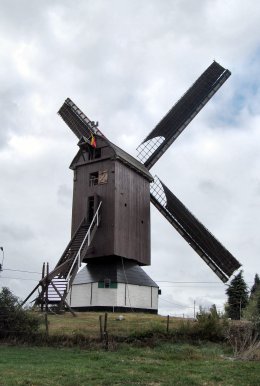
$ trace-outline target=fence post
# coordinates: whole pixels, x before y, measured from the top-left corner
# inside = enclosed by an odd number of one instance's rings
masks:
[[[104,333],[108,332],[107,331],[107,315],[108,317],[107,313],[105,313],[104,326]]]
[[[167,334],[169,331],[169,315],[167,315]]]
[[[43,288],[44,290],[44,286],[42,283],[42,290],[41,305],[41,312],[43,312],[44,306],[43,301],[44,303],[44,292]],[[42,279],[44,278],[45,274],[45,262],[43,263],[42,272]]]
[[[49,301],[48,296],[49,278],[49,263],[47,262],[46,280],[47,285],[46,286],[45,301],[45,310],[46,314],[48,311],[49,306],[48,308]]]
[[[100,339],[102,343],[103,340],[103,335],[102,320],[102,315],[100,315],[99,318],[100,334]]]
[[[104,326],[104,332],[103,336],[104,334],[105,344],[105,349],[108,350],[108,340],[107,325],[107,321],[108,315],[109,314],[105,313]]]
[[[45,312],[45,323],[46,331],[46,335],[49,336],[49,327],[48,318],[48,314],[49,313]]]

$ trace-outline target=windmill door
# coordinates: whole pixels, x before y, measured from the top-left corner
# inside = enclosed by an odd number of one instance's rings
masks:
[[[88,196],[87,201],[87,220],[90,224],[91,223],[98,207],[100,200],[99,196],[96,194],[92,195],[94,196]]]

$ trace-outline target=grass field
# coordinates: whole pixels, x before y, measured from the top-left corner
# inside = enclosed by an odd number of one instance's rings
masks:
[[[201,334],[194,339],[187,339],[186,335],[180,340],[176,338],[177,331],[181,331],[188,326],[188,330],[193,330],[196,322],[173,318],[170,318],[169,333],[166,333],[167,318],[159,315],[139,314],[124,314],[124,319],[119,322],[117,313],[109,313],[107,327],[109,340],[108,351],[104,349],[104,344],[100,342],[100,335],[99,316],[104,317],[104,313],[91,313],[78,313],[76,318],[69,313],[61,315],[48,315],[49,329],[49,336],[46,337],[44,323],[41,327],[43,334],[39,334],[30,338],[9,340],[9,345],[0,344],[0,386],[19,385],[43,386],[53,385],[57,386],[78,385],[149,385],[153,386],[162,385],[233,385],[237,386],[260,385],[260,361],[235,361],[228,357],[232,355],[231,349],[219,343],[201,343]],[[26,346],[21,342],[30,342],[34,347]],[[16,343],[20,342],[20,346],[16,345],[11,346],[10,342]],[[198,342],[193,345],[186,342]],[[37,343],[45,347],[36,347]]]
[[[135,333],[143,333],[147,331],[166,331],[167,321],[167,317],[158,315],[129,313],[123,315],[124,319],[120,321],[116,319],[122,314],[116,313],[108,313],[108,322],[107,326],[109,335],[120,336],[128,336]],[[86,336],[94,338],[99,336],[99,315],[104,315],[104,313],[91,312],[81,313],[76,313],[77,317],[73,317],[69,312],[62,315],[48,315],[49,327],[49,331],[50,335],[60,334],[60,333],[69,335],[74,334],[82,334]],[[170,323],[169,327],[172,329],[178,326],[182,320],[175,318],[170,318]],[[43,325],[41,329],[45,329]]]
[[[149,385],[153,386],[164,385],[232,385],[240,386],[253,385],[260,386],[260,362],[250,362],[232,361],[221,356],[224,352],[219,344],[209,344],[201,346],[195,346],[184,344],[169,344],[165,343],[152,348],[138,348],[123,344],[117,351],[100,351],[94,350],[64,349],[28,347],[0,346],[0,385],[26,385],[43,386],[52,385],[58,386],[79,385]]]

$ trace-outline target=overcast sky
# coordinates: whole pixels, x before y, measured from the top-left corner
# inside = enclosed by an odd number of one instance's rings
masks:
[[[70,97],[91,119],[99,121],[100,128],[111,141],[134,155],[136,147],[179,98],[215,59],[233,74],[154,167],[151,172],[158,175],[177,196],[230,251],[242,263],[246,281],[251,286],[255,272],[260,273],[259,259],[260,251],[260,128],[260,2],[237,0],[130,0],[79,0],[74,2],[65,0],[0,0],[0,93],[1,115],[0,140],[0,243],[5,253],[4,269],[0,278],[0,286],[7,286],[17,295],[25,297],[37,282],[39,275],[20,271],[41,272],[42,262],[47,261],[54,267],[70,238],[72,190],[72,173],[68,167],[77,149],[77,139],[56,113],[66,98]],[[145,270],[162,288],[159,312],[172,315],[193,314],[193,304],[207,306],[215,303],[221,310],[225,301],[225,286],[161,215],[152,207],[152,265]]]

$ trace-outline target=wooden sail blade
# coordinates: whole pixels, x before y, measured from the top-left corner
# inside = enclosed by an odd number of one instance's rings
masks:
[[[214,61],[204,72],[191,87],[156,126],[137,149],[138,153],[137,158],[149,169],[153,166],[186,127],[216,92],[228,78],[231,74],[229,70],[225,69],[220,65]]]
[[[181,235],[189,244],[202,258],[207,264],[220,278],[225,283],[237,268],[238,269],[241,265],[234,257],[205,227],[180,201],[157,177],[152,185],[151,196],[151,201],[164,216]]]
[[[96,124],[87,117],[68,97],[62,106],[58,112],[58,113],[73,132],[80,140],[83,137],[88,138],[97,132],[101,134],[97,128],[97,122]]]

